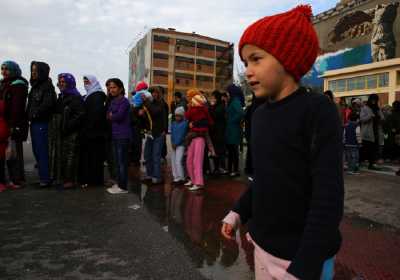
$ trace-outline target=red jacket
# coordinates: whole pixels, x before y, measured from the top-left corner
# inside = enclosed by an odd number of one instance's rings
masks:
[[[203,106],[198,106],[200,107],[189,107],[188,111],[185,113],[185,117],[188,121],[188,122],[192,124],[192,128],[190,130],[193,132],[208,132],[209,128],[214,124],[213,120],[210,115],[207,107]]]

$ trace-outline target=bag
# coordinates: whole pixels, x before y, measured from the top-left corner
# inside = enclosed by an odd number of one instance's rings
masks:
[[[17,158],[16,143],[14,140],[9,139],[7,147],[5,153],[6,160],[13,160]]]

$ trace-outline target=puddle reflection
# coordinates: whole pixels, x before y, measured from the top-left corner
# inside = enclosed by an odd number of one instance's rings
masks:
[[[243,189],[243,187],[232,188],[232,183],[215,182],[203,191],[191,192],[182,187],[174,187],[167,184],[163,186],[148,186],[144,184],[139,185],[134,191],[141,199],[142,203],[160,224],[163,229],[184,245],[192,261],[203,275],[210,279],[254,279],[253,272],[254,267],[252,245],[246,241],[245,232],[243,228],[237,233],[236,242],[223,239],[220,233],[221,221]]]

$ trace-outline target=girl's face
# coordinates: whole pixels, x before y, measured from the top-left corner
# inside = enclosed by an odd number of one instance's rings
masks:
[[[4,79],[6,79],[10,77],[10,72],[6,65],[2,65],[1,68],[1,75],[2,75]]]
[[[284,86],[285,80],[289,76],[283,67],[277,59],[262,49],[252,45],[245,45],[242,50],[242,57],[246,67],[246,76],[248,83],[257,97],[269,97],[273,98],[281,92]]]
[[[111,96],[116,97],[120,95],[121,95],[122,92],[122,88],[118,87],[115,83],[111,82],[110,81],[108,90],[111,95]]]
[[[178,122],[182,121],[183,119],[182,115],[175,115],[175,120]]]
[[[64,78],[60,78],[58,82],[58,88],[62,91],[66,89],[67,88],[67,84]]]
[[[210,100],[209,100],[211,105],[215,105],[217,102],[217,101],[214,95],[213,94],[210,98]]]
[[[36,64],[34,64],[32,65],[31,76],[33,80],[37,80],[39,76],[38,70]]]

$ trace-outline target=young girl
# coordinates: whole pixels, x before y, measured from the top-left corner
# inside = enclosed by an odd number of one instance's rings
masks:
[[[188,126],[187,122],[184,118],[185,111],[183,107],[178,107],[175,111],[175,116],[174,120],[171,125],[171,142],[172,144],[171,163],[174,181],[175,184],[181,184],[185,178],[184,173],[183,162],[182,162],[185,149],[184,142],[187,131]]]
[[[188,136],[190,143],[188,146],[187,159],[186,166],[187,164],[187,170],[190,180],[185,185],[190,187],[189,190],[194,191],[204,188],[203,167],[204,153],[206,142],[205,138],[207,137],[209,128],[213,123],[213,121],[206,106],[206,101],[201,92],[196,89],[188,90],[188,96],[191,96],[189,108],[185,115],[186,118],[189,124],[190,132]]]
[[[222,235],[231,240],[239,223],[248,224],[249,239],[254,245],[256,279],[276,279],[283,280],[302,279],[306,280],[333,279],[333,260],[341,245],[341,237],[339,227],[343,213],[344,190],[342,160],[343,151],[341,123],[335,106],[325,95],[315,94],[300,86],[299,81],[311,68],[319,53],[318,37],[312,24],[312,12],[310,6],[300,6],[290,11],[261,19],[247,28],[239,43],[239,53],[246,66],[246,77],[256,96],[266,98],[266,102],[257,109],[252,120],[252,140],[254,171],[254,180],[228,216],[224,220]]]
[[[112,123],[112,140],[114,156],[117,164],[117,170],[118,184],[115,184],[110,188],[106,190],[111,194],[123,194],[128,192],[128,150],[131,137],[130,114],[130,105],[128,99],[124,97],[125,93],[123,82],[119,79],[109,79],[109,88],[110,94],[114,97],[108,110],[107,115],[107,119]]]

